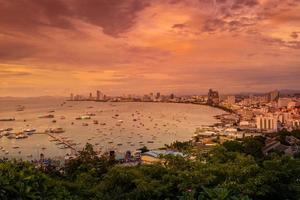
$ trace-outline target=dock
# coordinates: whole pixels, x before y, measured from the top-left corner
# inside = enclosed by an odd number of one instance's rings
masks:
[[[58,137],[53,134],[49,132],[45,132],[43,133],[37,133],[40,134],[45,134],[60,142],[69,148],[73,150],[77,153],[78,153],[78,150],[73,146],[69,143],[63,139],[59,137]]]

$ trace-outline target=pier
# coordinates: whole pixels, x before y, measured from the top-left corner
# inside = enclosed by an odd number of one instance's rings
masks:
[[[59,142],[60,142],[69,148],[73,150],[77,153],[78,153],[78,150],[73,146],[69,143],[63,139],[54,135],[54,134],[49,133],[51,132],[45,132],[43,133],[38,133],[41,134],[45,134],[51,137]]]

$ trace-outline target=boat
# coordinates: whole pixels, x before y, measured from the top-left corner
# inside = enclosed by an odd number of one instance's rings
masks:
[[[44,132],[49,133],[63,133],[66,131],[62,128],[53,128],[55,129],[49,128],[51,129],[48,129]]]
[[[23,133],[32,133],[36,131],[36,129],[27,129],[23,130]]]
[[[106,123],[100,123],[100,125],[106,125]]]
[[[7,128],[5,129],[0,129],[0,133],[6,131],[12,131],[14,129],[12,128]]]
[[[91,117],[87,115],[85,115],[75,118],[77,120],[84,120],[91,119]]]
[[[15,138],[16,139],[24,139],[29,137],[27,135],[19,134],[20,135],[16,135]]]
[[[40,118],[54,118],[54,115],[50,114],[48,115],[44,115],[37,117]]]
[[[16,111],[24,111],[25,107],[25,106],[18,105]]]
[[[15,121],[15,118],[0,118],[0,121]]]
[[[16,149],[20,148],[18,147],[20,146],[14,146],[11,148]]]
[[[100,123],[96,120],[93,120],[94,125],[95,124],[96,124]]]
[[[91,116],[89,117],[93,116],[97,116],[96,115],[95,113],[86,113],[86,116]]]
[[[88,126],[90,124],[86,123],[83,123],[82,126]]]

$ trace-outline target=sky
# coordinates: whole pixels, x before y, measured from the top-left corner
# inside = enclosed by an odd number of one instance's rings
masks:
[[[300,89],[300,0],[0,0],[0,96],[25,96],[58,95],[67,96],[71,93],[87,94],[98,89],[109,95],[134,94],[142,94],[152,92],[183,94],[197,94],[206,93],[210,87],[222,93],[248,92],[260,92],[278,89]]]

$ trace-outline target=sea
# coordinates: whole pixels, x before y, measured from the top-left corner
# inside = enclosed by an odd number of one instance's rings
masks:
[[[0,121],[0,129],[12,128],[12,133],[18,133],[28,129],[35,129],[37,134],[33,134],[23,139],[10,139],[4,135],[0,139],[0,157],[30,160],[39,158],[41,153],[47,158],[60,158],[78,151],[82,150],[86,143],[91,143],[96,151],[103,152],[114,150],[118,152],[134,151],[146,145],[150,149],[155,149],[160,148],[175,141],[186,141],[191,139],[196,129],[204,125],[212,125],[218,121],[213,116],[225,113],[222,110],[202,105],[175,103],[131,102],[105,102],[83,101],[68,101],[64,98],[44,97],[39,98],[0,98],[0,119],[5,118],[15,118],[15,121]],[[74,144],[74,149],[60,147],[65,145],[57,144],[49,135],[44,134],[45,130],[50,129],[61,128],[66,132],[60,133],[53,133],[56,137],[63,138]],[[75,118],[91,114],[91,119],[85,119],[79,120]],[[46,115],[54,115],[54,118],[39,118]],[[24,108],[23,111],[17,111],[20,107]]]

